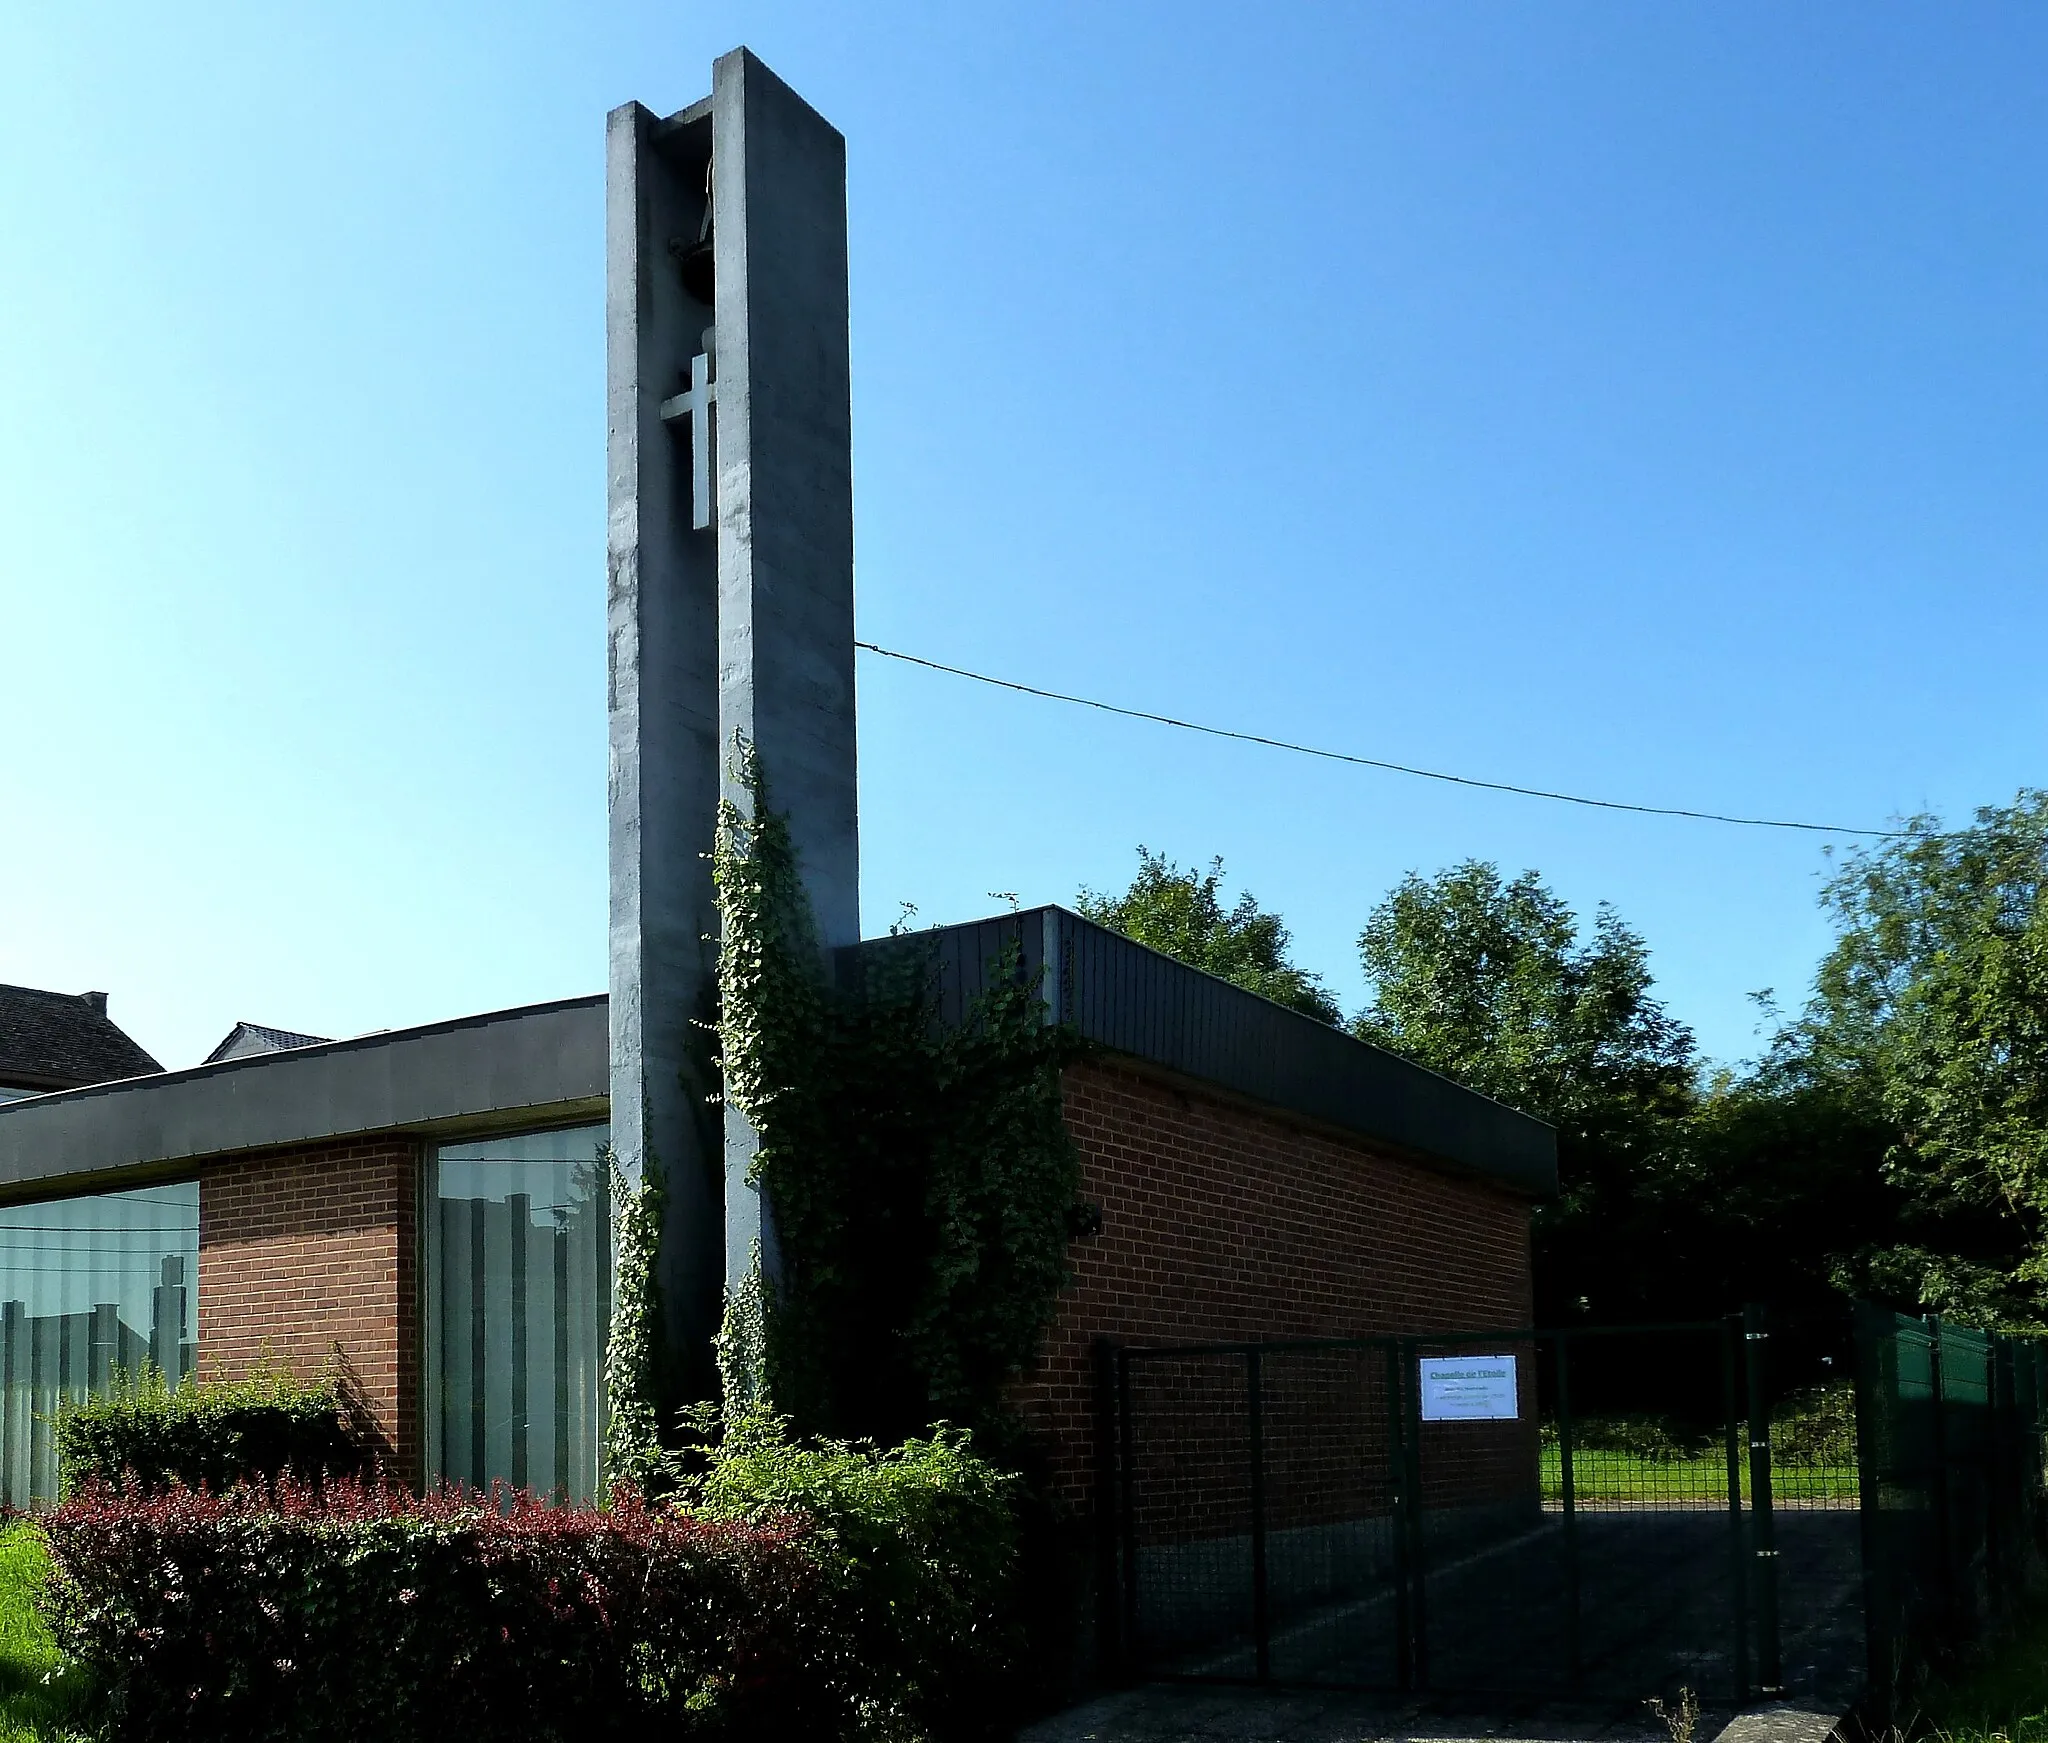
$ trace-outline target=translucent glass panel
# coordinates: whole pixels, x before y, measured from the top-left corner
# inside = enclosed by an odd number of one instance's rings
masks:
[[[611,1301],[612,1230],[608,1186],[608,1127],[592,1126],[439,1147],[428,1200],[427,1461],[430,1474],[479,1486],[501,1478],[522,1487],[584,1500],[597,1493],[602,1432],[602,1362]]]
[[[192,1372],[196,1345],[196,1288],[198,1253],[198,1183],[186,1182],[0,1208],[0,1501],[22,1507],[54,1501],[59,1486],[51,1422],[62,1403],[107,1393],[120,1378],[154,1367],[175,1383]]]

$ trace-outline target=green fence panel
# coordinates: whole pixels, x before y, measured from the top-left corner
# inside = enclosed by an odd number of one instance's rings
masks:
[[[1858,1417],[1865,1570],[1865,1606],[1872,1686],[1880,1695],[1901,1693],[1929,1665],[1985,1636],[2044,1573],[2043,1406],[2048,1390],[2048,1353],[2039,1337],[1986,1332],[1934,1316],[1916,1320],[1865,1305],[1857,1313]]]

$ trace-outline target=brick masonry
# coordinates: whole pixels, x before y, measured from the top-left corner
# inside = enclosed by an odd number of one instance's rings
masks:
[[[1018,1389],[1018,1403],[1050,1460],[1056,1495],[1077,1514],[1090,1500],[1095,1440],[1092,1348],[1098,1336],[1145,1344],[1321,1337],[1526,1325],[1531,1315],[1527,1199],[1124,1062],[1093,1061],[1070,1069],[1063,1089],[1067,1121],[1083,1156],[1083,1196],[1103,1206],[1102,1232],[1072,1245],[1073,1272],[1040,1360]],[[422,1153],[416,1141],[390,1136],[233,1158],[205,1166],[200,1183],[199,1349],[202,1374],[229,1378],[275,1361],[311,1377],[339,1347],[399,1471],[417,1481],[421,1454],[421,1342],[417,1200]],[[1378,1433],[1385,1376],[1370,1371],[1372,1356],[1303,1359],[1276,1392],[1269,1441],[1273,1481],[1348,1510],[1358,1475],[1334,1484],[1304,1440],[1290,1480],[1285,1399],[1321,1427],[1356,1412],[1360,1449]],[[1226,1442],[1243,1393],[1237,1371],[1196,1366],[1157,1382],[1186,1411],[1185,1450],[1202,1463],[1205,1433]],[[1524,1460],[1527,1450],[1506,1442],[1481,1464]]]
[[[250,1155],[207,1165],[200,1175],[199,1358],[202,1376],[232,1378],[273,1362],[312,1378],[338,1349],[399,1472],[415,1482],[419,1475],[419,1348],[416,1215],[421,1150],[411,1139],[381,1137],[318,1147]]]
[[[1070,1069],[1063,1089],[1067,1123],[1082,1153],[1085,1197],[1102,1205],[1103,1229],[1072,1247],[1074,1279],[1063,1295],[1042,1358],[1018,1389],[1018,1404],[1051,1461],[1056,1495],[1077,1513],[1089,1502],[1095,1441],[1092,1348],[1095,1338],[1162,1343],[1325,1337],[1523,1326],[1530,1321],[1529,1201],[1517,1194],[1376,1150],[1362,1140],[1325,1131],[1119,1062],[1092,1061]],[[1214,1427],[1240,1407],[1241,1381],[1231,1374],[1189,1374],[1182,1390],[1195,1417]],[[1370,1396],[1376,1377],[1363,1373],[1312,1382],[1351,1396]],[[1199,1404],[1205,1388],[1216,1393],[1212,1408]],[[1524,1450],[1503,1445],[1495,1458]]]

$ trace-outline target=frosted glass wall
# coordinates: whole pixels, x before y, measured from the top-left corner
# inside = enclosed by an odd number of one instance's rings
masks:
[[[603,1350],[610,1316],[612,1247],[607,1126],[593,1126],[441,1146],[436,1154],[427,1206],[427,1462],[429,1474],[482,1487],[495,1480],[579,1500],[594,1496],[600,1479]]]
[[[0,1207],[0,1500],[20,1508],[54,1501],[59,1483],[51,1423],[61,1404],[107,1393],[122,1379],[154,1366],[174,1383],[192,1372],[195,1357],[198,1244],[198,1185],[189,1182]]]

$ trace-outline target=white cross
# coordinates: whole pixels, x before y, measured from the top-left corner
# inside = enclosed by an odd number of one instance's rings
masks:
[[[688,418],[692,464],[692,528],[699,529],[710,527],[712,515],[712,410],[716,401],[716,384],[710,380],[711,357],[708,350],[691,358],[689,388],[662,402],[658,410],[665,423]]]

